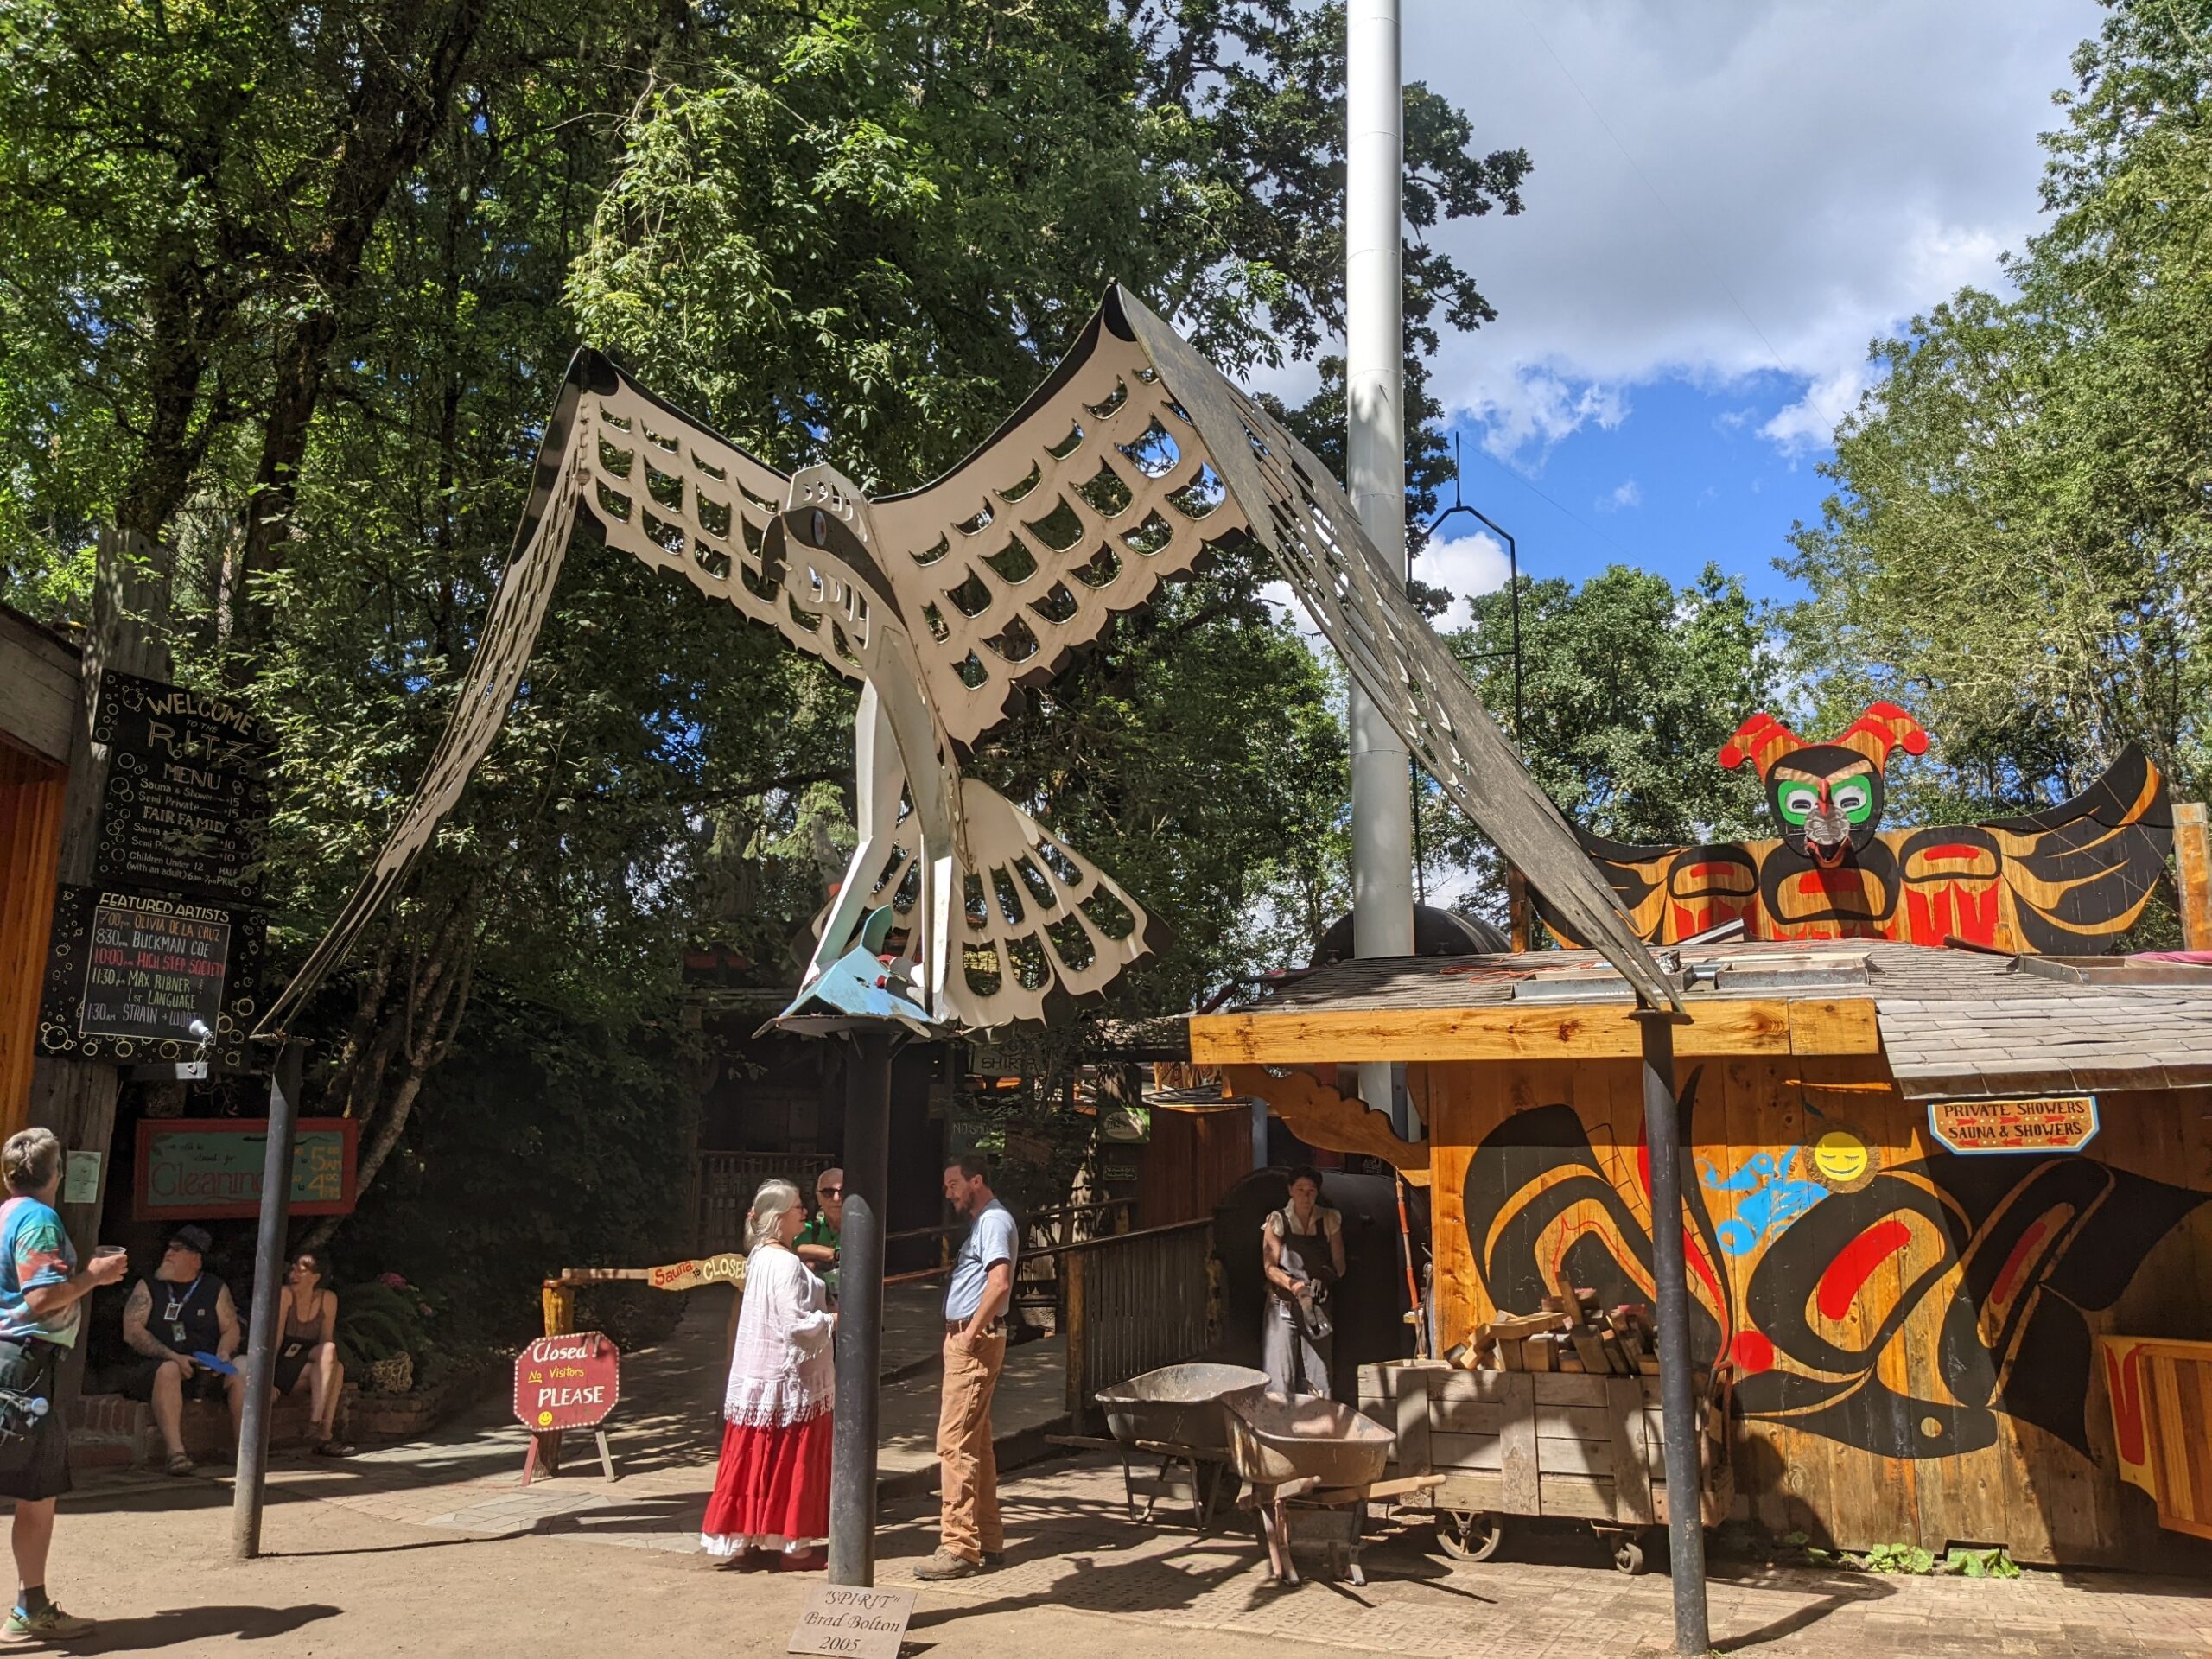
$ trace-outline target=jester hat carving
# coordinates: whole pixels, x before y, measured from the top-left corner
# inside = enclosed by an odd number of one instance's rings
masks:
[[[1824,868],[1834,869],[1874,839],[1885,800],[1884,772],[1890,753],[1899,746],[1916,756],[1928,749],[1929,737],[1914,716],[1890,702],[1875,702],[1851,727],[1827,744],[1807,744],[1775,717],[1761,712],[1745,721],[1718,756],[1723,766],[1733,769],[1751,762],[1765,785],[1769,805],[1783,838],[1796,851]]]

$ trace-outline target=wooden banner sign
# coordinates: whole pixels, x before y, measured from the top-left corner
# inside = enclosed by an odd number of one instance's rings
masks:
[[[619,1403],[620,1355],[613,1344],[603,1334],[596,1332],[540,1338],[519,1353],[515,1361],[514,1410],[518,1421],[537,1433],[596,1427]]]
[[[146,1119],[137,1124],[132,1217],[137,1220],[248,1218],[258,1215],[267,1147],[266,1119]],[[294,1216],[348,1215],[355,1206],[358,1119],[303,1118],[296,1122],[290,1207]]]
[[[727,1253],[710,1257],[647,1269],[646,1282],[653,1288],[669,1291],[686,1291],[719,1283],[729,1283],[742,1290],[746,1275],[747,1257],[740,1254]]]
[[[1948,1151],[1967,1155],[2014,1153],[2069,1153],[2081,1151],[2095,1137],[2100,1127],[2097,1103],[2093,1095],[2056,1097],[1939,1100],[1929,1103],[1930,1133]]]
[[[818,1584],[810,1592],[786,1649],[789,1654],[845,1656],[849,1659],[896,1659],[913,1610],[916,1592],[909,1589],[873,1589]]]

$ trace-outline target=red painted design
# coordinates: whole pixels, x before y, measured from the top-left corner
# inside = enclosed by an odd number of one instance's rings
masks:
[[[1889,1217],[1865,1230],[1840,1252],[1821,1275],[1817,1289],[1818,1306],[1824,1318],[1839,1321],[1847,1315],[1859,1290],[1883,1262],[1910,1243],[1910,1231],[1902,1222]]]
[[[2108,1347],[2105,1351],[2107,1386],[2112,1402],[2118,1447],[2124,1464],[2139,1467],[2148,1462],[2147,1433],[2141,1395],[2140,1369],[2136,1350],[2131,1349],[2123,1356],[2116,1356]]]
[[[1917,861],[1932,862],[1954,859],[1968,862],[1994,862],[1987,849],[1971,845],[1955,843],[1946,843],[1920,849],[1915,855]]]
[[[1770,1370],[1776,1358],[1773,1343],[1761,1332],[1747,1329],[1737,1334],[1729,1348],[1730,1357],[1740,1376],[1754,1375]]]
[[[2026,1229],[2010,1253],[1993,1287],[1993,1300],[2000,1304],[2009,1300],[2012,1294],[2020,1272],[2048,1231],[2048,1224],[2039,1219]]]

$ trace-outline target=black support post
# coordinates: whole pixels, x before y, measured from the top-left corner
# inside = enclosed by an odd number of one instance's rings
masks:
[[[1669,1550],[1677,1654],[1704,1656],[1710,1651],[1706,1585],[1698,1421],[1689,1332],[1681,1184],[1683,1163],[1675,1078],[1672,1016],[1660,1009],[1640,1008],[1642,1075],[1652,1211],[1651,1231],[1663,1421],[1663,1448],[1669,1502]]]
[[[836,1398],[827,1580],[842,1586],[872,1587],[874,1580],[882,1299],[893,1039],[888,1030],[861,1028],[853,1033],[848,1055],[843,1145],[844,1207],[840,1236],[840,1300],[836,1345]]]
[[[271,1079],[266,1149],[247,1352],[245,1392],[234,1485],[232,1546],[235,1558],[248,1560],[259,1555],[276,1345],[274,1337],[280,1328],[279,1296],[283,1287],[296,1126],[305,1045],[287,1040],[278,1052]]]

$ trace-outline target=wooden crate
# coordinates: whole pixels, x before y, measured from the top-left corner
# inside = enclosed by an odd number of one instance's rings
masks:
[[[1431,1360],[1363,1366],[1359,1374],[1359,1408],[1396,1434],[1395,1458],[1400,1475],[1440,1473],[1447,1478],[1431,1499],[1434,1508],[1504,1515],[1573,1517],[1619,1526],[1663,1525],[1668,1515],[1659,1377],[1465,1370]],[[1725,1519],[1735,1495],[1724,1406],[1701,1403],[1702,1517],[1708,1526]]]

